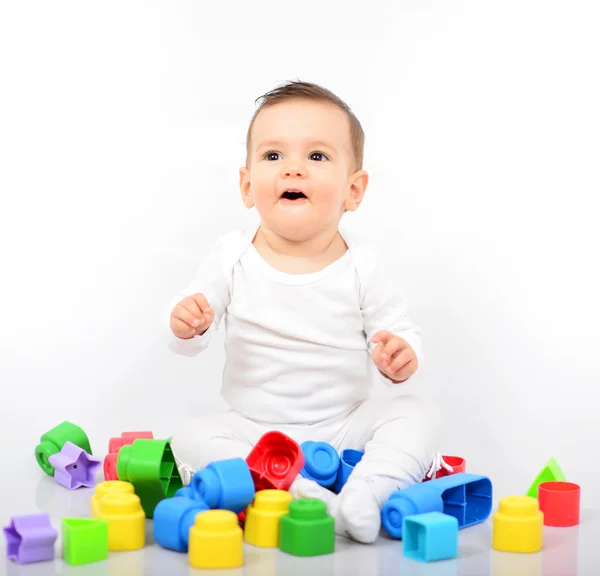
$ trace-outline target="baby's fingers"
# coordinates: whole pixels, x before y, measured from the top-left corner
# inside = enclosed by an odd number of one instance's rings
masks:
[[[193,328],[197,328],[200,324],[204,322],[203,316],[199,310],[195,310],[195,304],[192,302],[190,303],[185,301],[177,305],[173,313],[173,317],[178,319]]]
[[[195,329],[191,327],[186,323],[178,318],[174,317],[171,320],[171,328],[174,334],[180,338],[191,338],[195,333]]]

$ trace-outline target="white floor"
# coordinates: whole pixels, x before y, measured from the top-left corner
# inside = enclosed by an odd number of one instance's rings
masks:
[[[543,552],[531,555],[499,553],[491,549],[491,516],[486,523],[461,530],[459,534],[459,556],[455,560],[425,564],[403,558],[401,541],[391,540],[383,534],[375,545],[363,546],[338,538],[335,554],[314,558],[297,558],[272,549],[263,550],[246,545],[245,568],[223,571],[204,571],[192,569],[187,562],[187,555],[164,550],[153,543],[151,521],[147,521],[147,547],[140,551],[110,553],[107,561],[76,567],[65,565],[61,558],[61,536],[56,543],[56,561],[21,566],[7,559],[4,541],[0,555],[0,574],[48,576],[57,574],[95,576],[131,576],[144,575],[165,576],[190,575],[203,573],[254,576],[291,575],[306,576],[430,575],[443,576],[467,575],[480,576],[583,576],[600,574],[600,506],[590,509],[583,507],[580,526],[565,529],[545,528]],[[21,452],[21,458],[17,458],[13,470],[19,470],[19,474],[7,473],[6,463],[0,478],[0,522],[7,527],[12,515],[48,513],[59,532],[61,517],[89,517],[89,499],[94,489],[83,488],[72,492],[59,485],[37,467],[33,455]],[[496,493],[494,511],[497,506],[498,495]],[[97,479],[102,480],[101,470]]]

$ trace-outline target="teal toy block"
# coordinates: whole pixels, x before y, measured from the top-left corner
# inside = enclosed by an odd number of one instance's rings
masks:
[[[407,516],[403,520],[403,552],[406,557],[422,562],[428,562],[456,558],[458,550],[458,535],[459,523],[456,517],[437,512],[431,512],[422,514]]]

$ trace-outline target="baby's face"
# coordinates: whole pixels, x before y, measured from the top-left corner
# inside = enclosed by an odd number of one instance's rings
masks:
[[[252,130],[248,166],[241,169],[240,178],[242,197],[247,207],[255,206],[261,218],[262,223],[278,234],[291,239],[308,238],[330,227],[337,227],[345,208],[352,210],[356,209],[355,197],[357,192],[353,184],[356,179],[348,118],[343,111],[331,104],[306,100],[292,100],[265,108],[258,114]]]

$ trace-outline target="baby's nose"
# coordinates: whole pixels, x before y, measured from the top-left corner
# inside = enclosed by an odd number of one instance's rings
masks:
[[[294,163],[294,164],[290,163],[283,167],[282,172],[282,176],[286,178],[302,177],[306,177],[306,169],[302,165]]]

